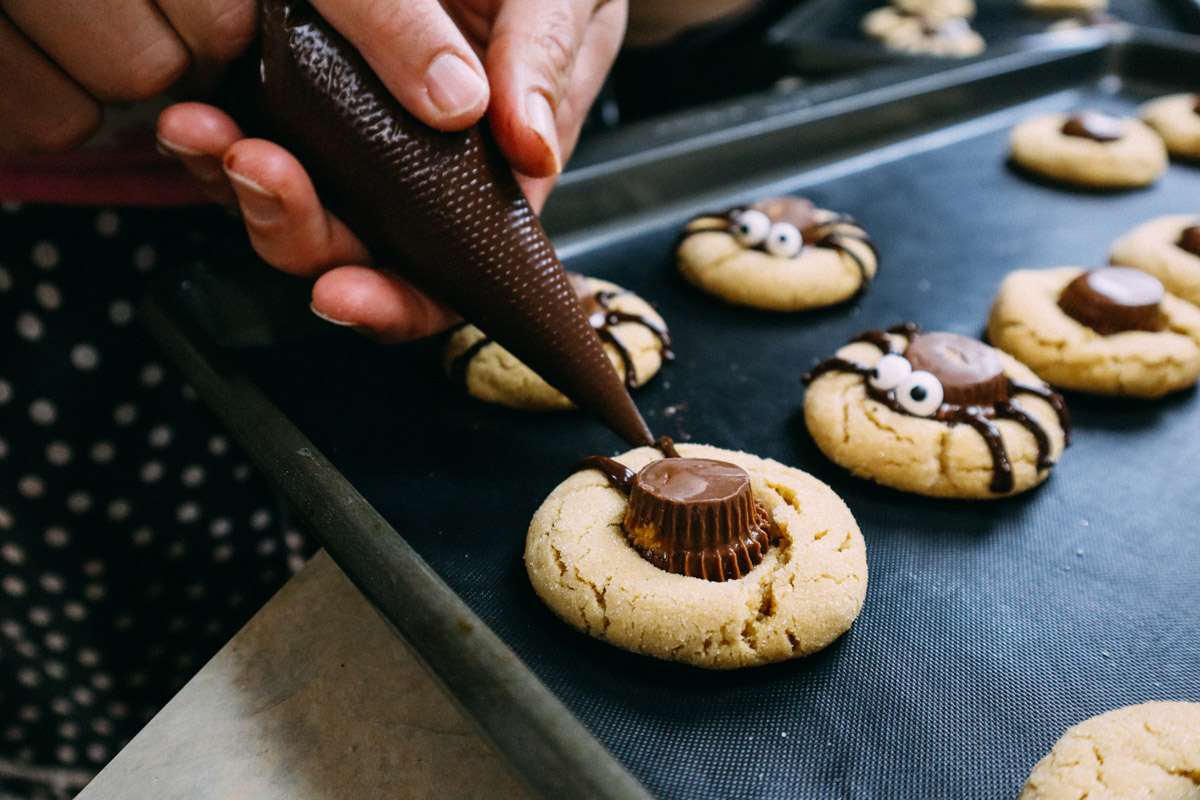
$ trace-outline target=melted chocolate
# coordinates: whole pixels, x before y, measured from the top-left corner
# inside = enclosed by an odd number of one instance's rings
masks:
[[[1200,256],[1200,226],[1192,226],[1185,229],[1182,233],[1180,238],[1176,244],[1182,249],[1195,255]]]
[[[1063,125],[1061,130],[1064,135],[1086,138],[1102,143],[1118,140],[1124,135],[1128,127],[1128,122],[1124,118],[1102,112],[1091,110],[1085,110],[1072,115]]]
[[[648,444],[653,438],[580,307],[550,243],[485,125],[458,132],[440,132],[425,125],[402,108],[348,43],[308,3],[297,0],[263,0],[261,18],[261,51],[253,75],[237,77],[253,85],[250,116],[243,127],[265,126],[265,133],[293,152],[315,180],[322,198],[370,248],[380,263],[400,266],[413,281],[489,334],[549,382],[632,444]]]
[[[1105,336],[1127,331],[1159,331],[1166,324],[1159,305],[1165,293],[1161,282],[1149,274],[1127,267],[1105,267],[1083,272],[1065,287],[1059,296],[1058,306],[1070,317]]]
[[[674,361],[669,332],[665,326],[657,320],[643,315],[627,313],[610,307],[612,300],[618,296],[617,292],[602,290],[591,292],[585,277],[576,273],[567,273],[570,285],[577,295],[584,313],[602,341],[611,344],[617,351],[622,361],[625,385],[629,389],[637,388],[638,384],[632,355],[612,331],[612,327],[622,323],[632,323],[639,324],[651,331],[659,340],[663,362]],[[483,348],[495,340],[485,335],[453,360],[449,370],[451,379],[465,387],[470,364]]]
[[[968,424],[981,434],[993,459],[993,477],[989,488],[996,494],[1009,493],[1013,487],[1012,469],[995,419],[1013,420],[1031,432],[1037,442],[1039,470],[1051,467],[1049,436],[1040,423],[1021,408],[1013,396],[1024,393],[1034,395],[1046,401],[1056,412],[1066,443],[1070,443],[1071,421],[1061,395],[1045,387],[1026,385],[1003,376],[1002,365],[993,349],[982,343],[954,334],[936,333],[922,334],[919,327],[911,322],[890,327],[887,332],[904,336],[909,342],[902,354],[912,362],[913,368],[926,370],[938,377],[946,393],[942,404],[931,418],[951,425]],[[898,401],[894,391],[884,391],[871,386],[868,380],[874,370],[866,364],[835,357],[820,363],[802,378],[806,385],[827,372],[844,372],[863,376],[868,396],[898,414],[911,415]],[[893,340],[882,331],[866,331],[853,337],[852,342],[868,342],[885,354],[896,353]]]
[[[598,469],[613,487],[629,496],[629,505],[623,524],[630,542],[642,557],[659,568],[672,573],[718,581],[740,578],[761,561],[769,545],[769,520],[760,503],[753,497],[748,473],[737,465],[709,459],[680,457],[670,437],[662,437],[654,443],[665,457],[651,462],[636,473],[615,460],[604,456],[588,456],[576,464],[576,470]]]

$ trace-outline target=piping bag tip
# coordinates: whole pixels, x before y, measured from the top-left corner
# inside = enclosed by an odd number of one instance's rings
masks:
[[[355,49],[304,0],[262,0],[259,52],[231,77],[233,89],[227,108],[246,130],[260,131],[291,151],[309,172],[323,202],[359,236],[381,263],[393,263],[428,293],[440,299],[632,445],[651,444],[654,438],[587,319],[550,242],[485,123],[457,132],[439,132],[414,117],[393,97]]]

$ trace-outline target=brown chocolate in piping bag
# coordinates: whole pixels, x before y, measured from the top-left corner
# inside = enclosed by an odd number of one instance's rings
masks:
[[[309,4],[295,0],[263,0],[259,57],[254,75],[238,77],[253,81],[252,115],[270,137],[294,153],[313,178],[323,199],[369,247],[380,263],[397,265],[415,283],[472,322],[578,404],[632,444],[647,445],[654,440],[620,377],[612,368],[598,336],[589,323],[541,225],[484,123],[460,132],[439,132],[414,117],[395,100],[359,55]]]

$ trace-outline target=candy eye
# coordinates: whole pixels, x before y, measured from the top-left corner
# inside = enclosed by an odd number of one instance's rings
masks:
[[[911,372],[895,389],[896,400],[905,411],[915,416],[929,417],[936,413],[944,398],[944,390],[938,378],[931,373],[921,370]]]
[[[913,372],[910,363],[902,356],[895,354],[886,354],[875,365],[869,377],[869,384],[874,388],[885,391],[893,389]]]
[[[765,250],[772,255],[789,258],[796,255],[800,250],[803,243],[802,237],[799,231],[794,225],[784,222],[779,222],[771,226],[765,242]]]
[[[771,229],[770,220],[765,213],[754,209],[747,209],[740,212],[734,219],[734,236],[739,243],[746,247],[753,247],[763,242],[767,237]]]

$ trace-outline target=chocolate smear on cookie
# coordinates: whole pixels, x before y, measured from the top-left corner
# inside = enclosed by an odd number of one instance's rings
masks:
[[[1103,335],[1109,335],[1126,331],[1158,331],[1164,327],[1164,319],[1160,309],[1160,303],[1165,294],[1163,286],[1157,278],[1134,268],[1109,266],[1090,270],[1081,274],[1067,285],[1059,296],[1058,306],[1070,317]]]
[[[1177,243],[1177,246],[1186,251],[1195,255],[1200,256],[1200,225],[1189,227],[1183,230]]]
[[[680,457],[669,438],[663,436],[656,444],[666,457],[646,464],[637,474],[613,459],[595,455],[581,460],[576,468],[591,468],[600,470],[613,486],[630,496],[623,526],[631,545],[648,561],[667,572],[719,582],[742,577],[761,561],[769,545],[769,520],[759,501],[752,494],[749,474],[737,465],[713,459]]]
[[[1024,392],[1044,399],[1055,411],[1067,442],[1070,438],[1071,422],[1061,395],[1046,387],[1021,383],[1004,375],[1002,362],[994,348],[973,339],[953,333],[922,333],[919,326],[906,322],[882,331],[865,331],[851,340],[871,344],[884,354],[874,366],[836,357],[821,362],[802,378],[806,385],[827,372],[851,373],[863,377],[867,396],[896,413],[930,419],[951,425],[968,424],[981,435],[993,459],[993,477],[989,488],[998,495],[1010,492],[1014,485],[1011,466],[996,419],[1007,419],[1017,422],[1034,436],[1038,449],[1038,470],[1051,468],[1050,437],[1037,419],[1023,410],[1015,396]],[[896,346],[893,336],[902,337],[906,343],[903,349]]]
[[[1103,143],[1119,140],[1125,134],[1128,128],[1128,120],[1118,116],[1094,110],[1084,110],[1071,115],[1063,125],[1060,131],[1065,135],[1084,138]]]

